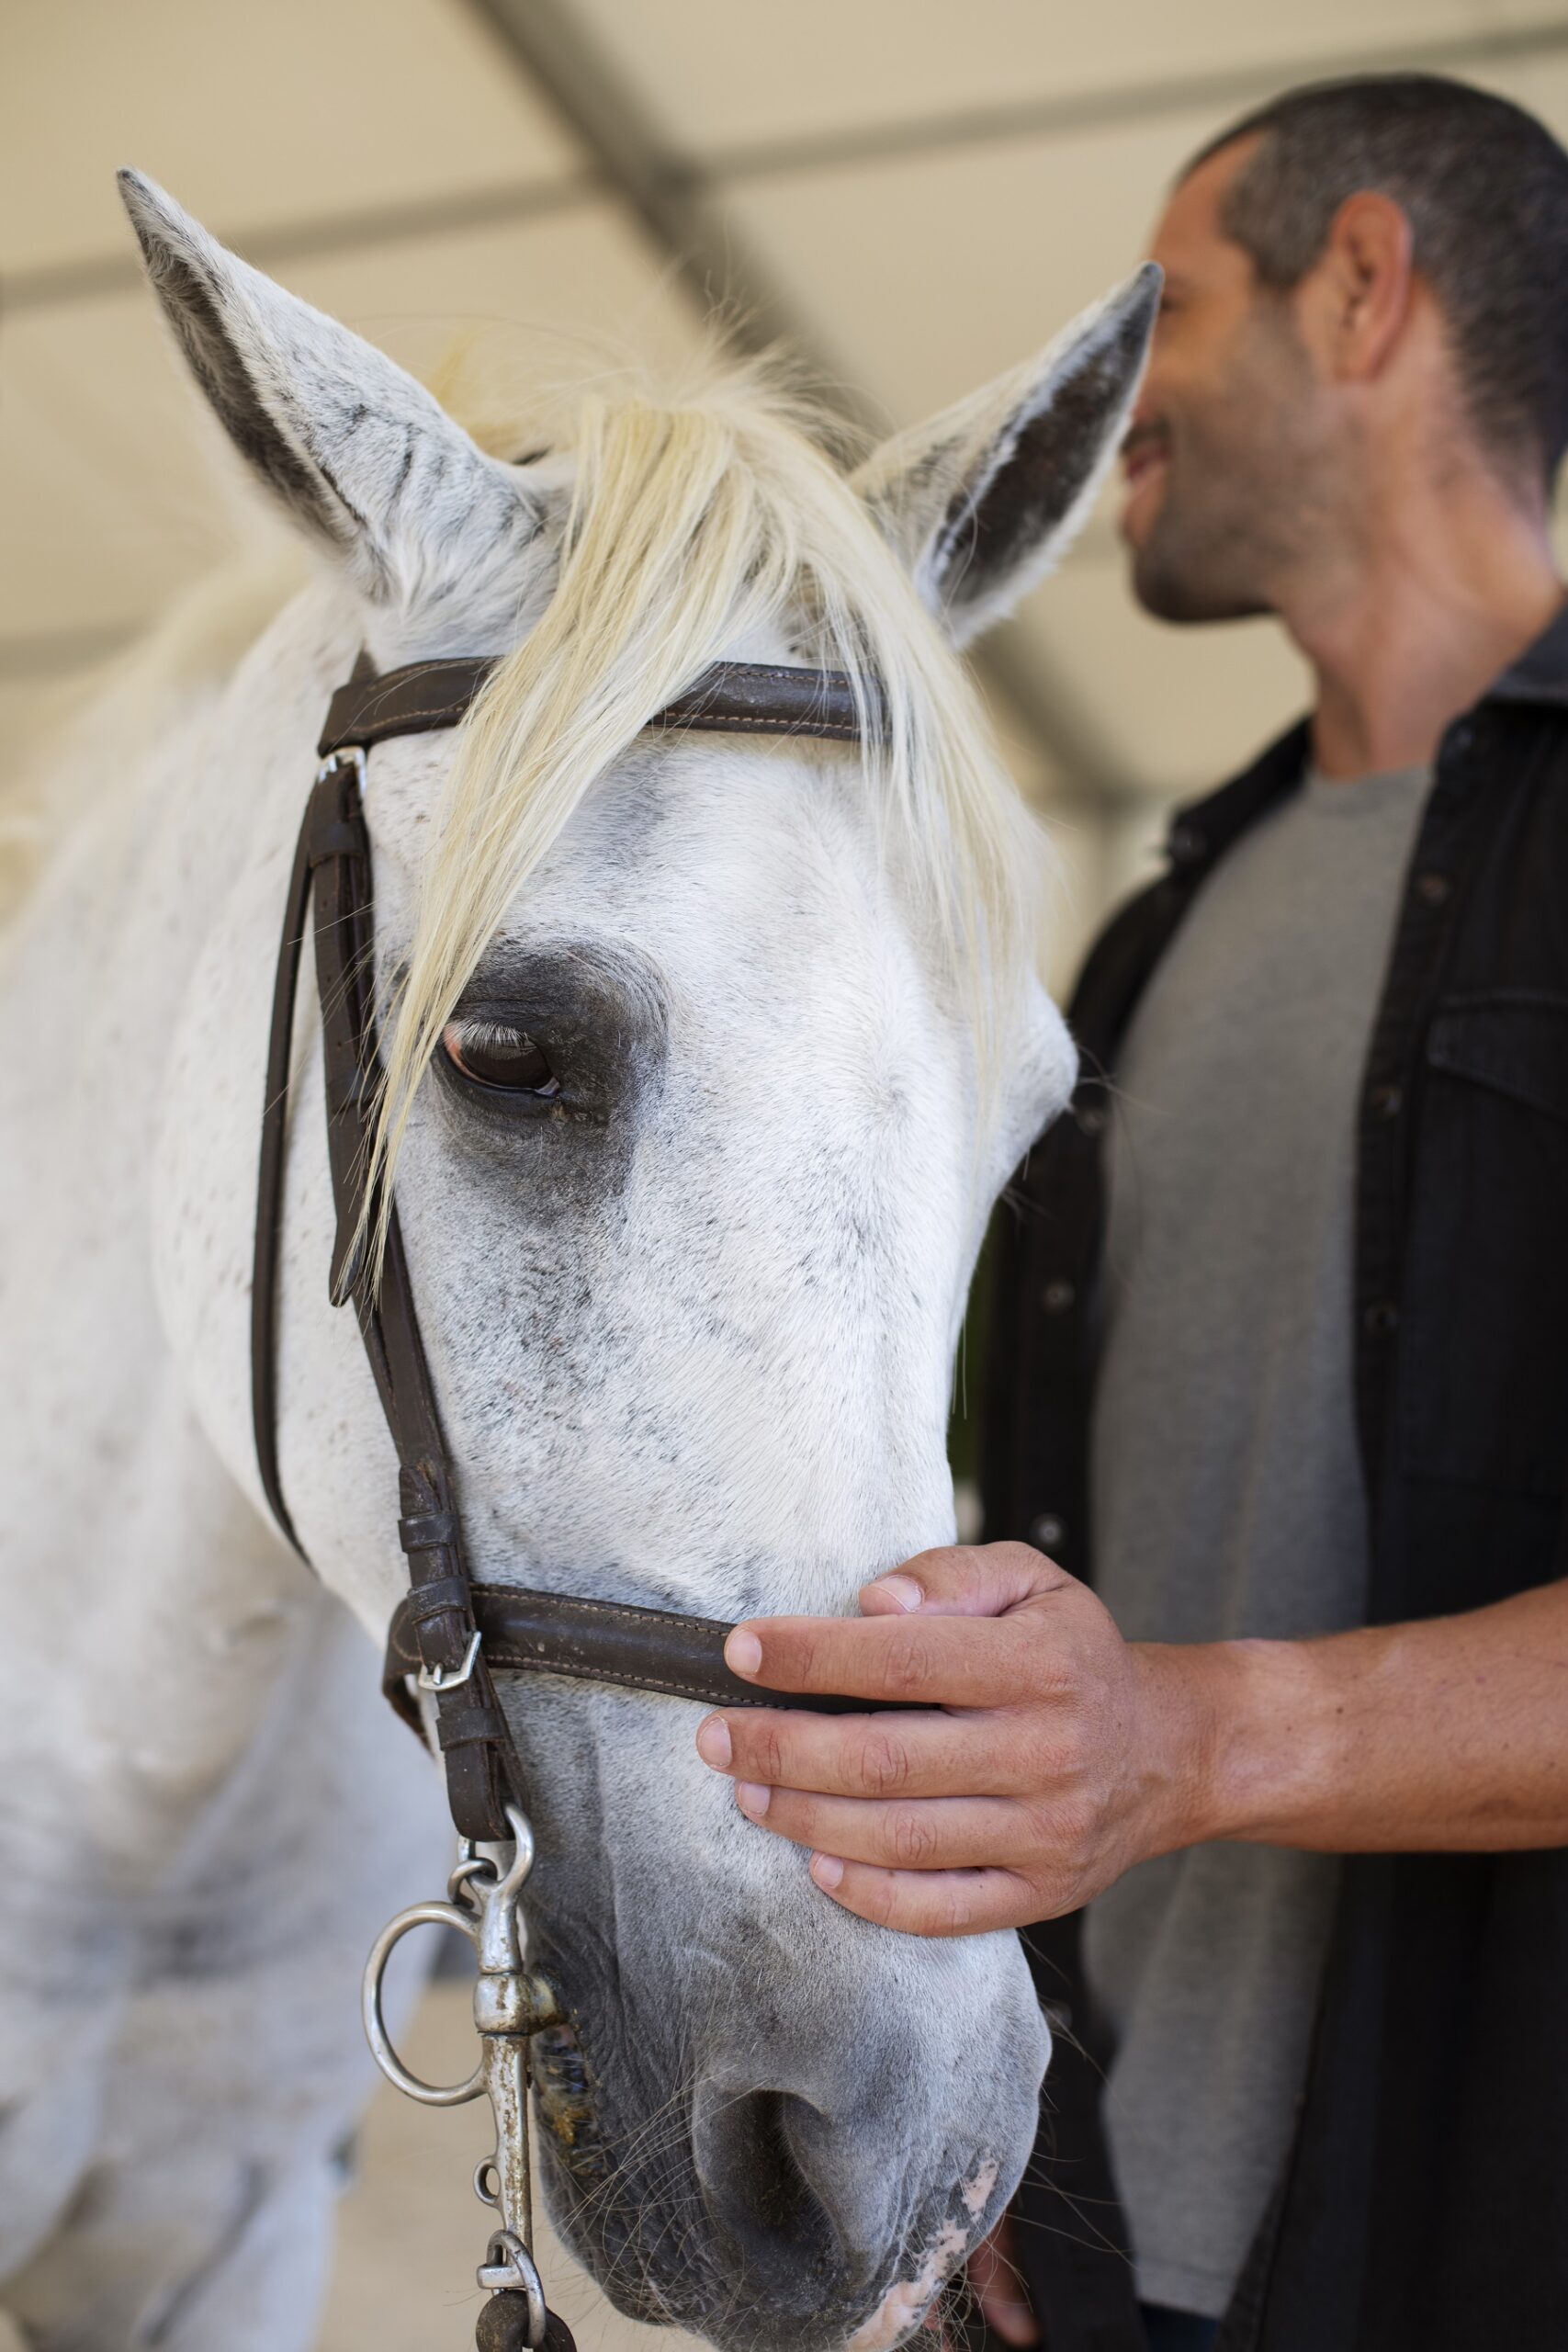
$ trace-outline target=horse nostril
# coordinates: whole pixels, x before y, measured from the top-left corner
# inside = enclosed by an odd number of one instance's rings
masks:
[[[738,2150],[756,2187],[757,2217],[771,2230],[797,2239],[803,2231],[819,2225],[823,2218],[819,2205],[801,2170],[796,2151],[787,2127],[794,2114],[812,2112],[800,2098],[779,2091],[759,2091],[739,2103],[738,2139],[745,2144]]]
[[[703,2196],[716,2226],[730,2241],[750,2292],[790,2302],[812,2301],[812,2280],[819,2282],[835,2254],[836,2232],[810,2177],[813,2145],[825,2130],[825,2120],[806,2099],[773,2088],[730,2095],[716,2089],[699,2097],[694,2123],[694,2157]]]

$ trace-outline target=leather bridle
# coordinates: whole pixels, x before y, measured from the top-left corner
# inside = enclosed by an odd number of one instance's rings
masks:
[[[535,1852],[518,1755],[495,1685],[500,1673],[542,1673],[728,1705],[870,1711],[879,1702],[769,1691],[736,1679],[722,1658],[728,1623],[678,1612],[473,1580],[468,1565],[456,1484],[422,1337],[394,1201],[387,1203],[386,1246],[378,1281],[364,1239],[375,1223],[368,1172],[381,1075],[376,997],[372,854],[364,802],[368,752],[389,738],[457,727],[495,668],[491,660],[430,661],[376,676],[363,657],[351,682],[333,696],[290,876],[274,990],[259,1168],[252,1308],[254,1428],[262,1487],[284,1536],[304,1556],[282,1488],[277,1441],[277,1298],[288,1102],[299,966],[307,923],[311,923],[321,1024],[329,1160],[336,1221],[330,1284],[333,1304],[352,1303],[399,1466],[399,1535],[411,1581],[389,1628],[382,1689],[400,1714],[423,1735],[420,1694],[428,1696],[460,1850],[445,1901],[416,1904],[389,1922],[373,1947],[361,1991],[365,2030],[380,2069],[400,2090],[425,2105],[448,2106],[485,2094],[495,2116],[496,2153],[476,2174],[475,2188],[496,2218],[477,2281],[489,2294],[475,2322],[479,2352],[575,2352],[570,2329],[548,2307],[533,2254],[527,2108],[530,2038],[561,2021],[554,1988],[525,1966],[518,1900]],[[434,2086],[412,2075],[390,2043],[381,1994],[389,1952],[414,1926],[455,1928],[475,1943],[474,2017],[482,2055],[465,2083]],[[788,666],[719,663],[649,721],[648,727],[860,740],[861,716],[850,680],[838,673]]]
[[[456,1486],[421,1332],[394,1203],[389,1209],[381,1279],[373,1283],[365,1251],[367,1172],[381,1072],[375,991],[372,856],[363,798],[368,751],[392,738],[457,727],[496,667],[490,659],[431,660],[377,676],[362,660],[354,678],[333,696],[319,747],[321,761],[298,839],[276,967],[261,1141],[252,1308],[253,1401],[255,1448],[265,1496],[284,1535],[304,1557],[282,1489],[277,1442],[276,1339],[287,1122],[299,962],[310,914],[321,1023],[329,1157],[336,1220],[330,1292],[334,1304],[352,1303],[399,1465],[400,1535],[411,1583],[390,1623],[383,1677],[384,1694],[415,1729],[423,1728],[415,1690],[430,1696],[454,1825],[466,1840],[508,1838],[508,1807],[524,1804],[521,1768],[494,1683],[497,1673],[543,1673],[681,1696],[713,1704],[869,1710],[875,1702],[766,1691],[730,1674],[721,1655],[729,1624],[704,1617],[472,1580],[467,1562]],[[858,741],[861,719],[849,678],[836,672],[782,665],[718,663],[647,723],[650,729],[731,731]]]

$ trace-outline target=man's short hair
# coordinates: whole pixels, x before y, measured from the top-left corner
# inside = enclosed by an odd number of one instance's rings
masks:
[[[1538,119],[1506,99],[1442,76],[1392,73],[1328,82],[1288,92],[1230,126],[1194,157],[1181,176],[1240,139],[1261,133],[1261,145],[1228,188],[1221,217],[1224,232],[1250,254],[1262,283],[1279,291],[1294,287],[1320,256],[1340,204],[1358,192],[1376,191],[1398,202],[1412,224],[1415,264],[1433,288],[1446,321],[1472,426],[1478,439],[1506,471],[1539,470],[1550,485],[1568,441],[1568,153]]]

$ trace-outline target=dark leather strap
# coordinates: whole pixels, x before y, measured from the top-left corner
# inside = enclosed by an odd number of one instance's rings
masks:
[[[718,663],[646,723],[652,729],[798,734],[848,741],[858,741],[861,729],[851,682],[846,673],[785,665]],[[319,747],[321,756],[351,747],[366,748],[396,736],[440,730],[458,726],[498,663],[491,658],[461,658],[412,664],[384,675],[353,680],[333,695]]]
[[[309,814],[298,841],[288,893],[274,989],[258,1172],[258,1205],[254,1245],[251,1325],[253,1426],[259,1471],[265,1498],[283,1533],[296,1552],[304,1556],[281,1486],[277,1445],[276,1360],[277,1267],[281,1238],[284,1163],[292,1041],[299,959],[310,890],[310,827]]]
[[[469,1587],[469,1598],[486,1658],[493,1668],[558,1675],[678,1696],[713,1706],[777,1708],[830,1713],[885,1712],[908,1702],[769,1690],[734,1676],[723,1660],[723,1645],[732,1628],[731,1623],[604,1600],[484,1583]],[[403,1679],[422,1664],[418,1640],[421,1596],[416,1590],[400,1604],[391,1622],[384,1666],[383,1691],[400,1713],[414,1715]]]
[[[352,1300],[399,1465],[400,1498],[413,1589],[434,1589],[418,1623],[418,1663],[441,1680],[434,1691],[436,1736],[446,1762],[450,1810],[461,1837],[502,1840],[509,1835],[504,1804],[521,1801],[521,1770],[481,1649],[478,1650],[453,1480],[418,1325],[408,1269],[394,1208],[380,1286],[372,1296],[355,1239],[363,1209],[378,1074],[374,996],[373,900],[370,854],[355,762],[344,760],[325,769],[312,789],[296,855],[276,985],[260,1180],[253,1309],[253,1356],[258,1447],[264,1486],[291,1542],[299,1545],[279,1488],[276,1429],[276,1296],[289,1049],[303,918],[313,898],[315,959],[322,1030],[328,1147],[337,1224],[331,1278],[333,1301]]]

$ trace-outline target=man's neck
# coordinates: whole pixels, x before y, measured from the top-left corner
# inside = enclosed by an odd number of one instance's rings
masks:
[[[1345,780],[1430,763],[1445,728],[1541,634],[1564,599],[1543,514],[1510,499],[1490,477],[1469,475],[1379,501],[1382,513],[1363,515],[1354,546],[1280,596],[1275,609],[1316,673],[1314,753],[1322,774]]]

